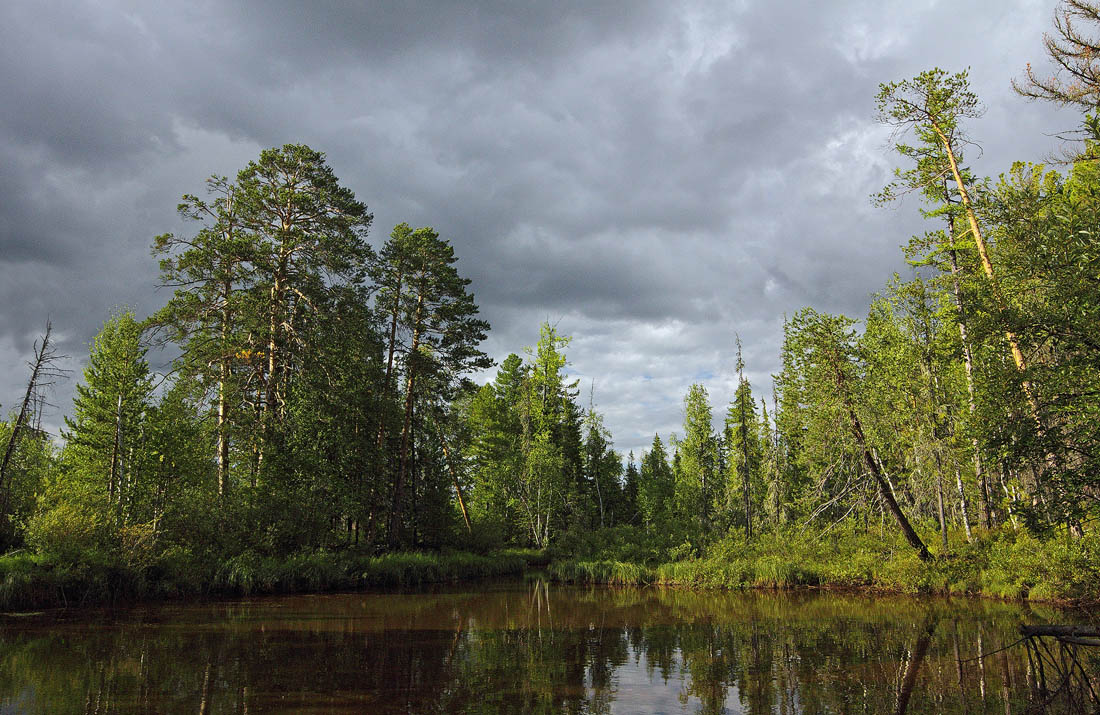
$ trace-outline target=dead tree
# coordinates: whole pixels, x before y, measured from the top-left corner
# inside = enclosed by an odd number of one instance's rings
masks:
[[[36,340],[33,347],[34,360],[28,362],[31,372],[21,406],[12,428],[0,467],[0,521],[6,521],[8,514],[12,460],[20,438],[30,422],[33,414],[46,404],[44,397],[44,390],[53,385],[57,378],[65,376],[68,371],[57,367],[57,362],[68,357],[58,354],[51,341],[52,323],[47,319],[46,330],[41,340]]]
[[[1033,700],[1037,705],[1036,710],[1045,712],[1092,713],[1100,711],[1100,695],[1095,686],[1095,654],[1089,654],[1080,648],[1100,647],[1100,628],[1089,625],[1064,625],[1026,626],[1020,628],[1027,651],[1029,666],[1035,675],[1033,683]]]

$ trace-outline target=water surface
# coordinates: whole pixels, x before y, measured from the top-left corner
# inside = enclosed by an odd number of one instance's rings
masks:
[[[1019,623],[1081,622],[1087,615],[992,601],[928,599],[813,592],[712,593],[652,588],[592,588],[555,585],[537,581],[470,585],[425,593],[364,593],[274,597],[194,604],[167,604],[111,610],[0,616],[0,712],[56,713],[153,712],[261,713],[274,712],[357,713],[415,712],[738,713],[991,713],[1024,712],[1037,674],[1019,645],[977,660],[1016,641]]]

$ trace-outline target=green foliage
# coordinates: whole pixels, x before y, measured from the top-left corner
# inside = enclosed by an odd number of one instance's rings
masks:
[[[33,555],[4,560],[3,599],[23,603],[215,592],[252,593],[425,583],[517,571],[531,558],[498,553],[504,546],[533,546],[554,556],[553,574],[565,580],[739,588],[815,585],[1033,598],[1100,597],[1095,496],[1100,488],[1100,351],[1097,347],[1100,201],[1100,168],[1081,158],[1065,174],[1019,163],[996,185],[974,177],[963,163],[964,121],[981,113],[967,76],[934,69],[881,87],[876,101],[881,120],[916,139],[894,146],[905,162],[878,200],[917,191],[941,226],[910,241],[904,256],[919,270],[909,281],[895,275],[861,323],[806,307],[784,322],[781,372],[775,376],[771,413],[758,411],[738,345],[737,384],[720,434],[714,433],[708,387],[694,383],[685,397],[682,438],[660,439],[626,467],[596,406],[581,409],[566,367],[569,338],[543,323],[536,346],[504,360],[491,383],[475,386],[467,376],[492,364],[480,346],[487,332],[451,244],[432,228],[398,224],[377,256],[365,239],[373,217],[328,167],[324,155],[300,144],[268,149],[231,179],[212,177],[207,199],[186,195],[178,211],[198,227],[193,237],[157,236],[163,283],[177,290],[145,324],[126,311],[112,316],[95,339],[58,456],[45,434],[20,440],[5,493],[6,537],[24,538]],[[144,357],[149,340],[174,343],[181,351],[170,376],[155,382]],[[1089,117],[1083,157],[1100,152],[1100,120]],[[937,559],[922,541],[938,530]],[[434,554],[455,546],[481,555]]]
[[[644,525],[654,531],[662,530],[671,520],[675,487],[674,477],[664,445],[659,436],[655,434],[650,450],[643,453],[638,480],[638,506]]]
[[[719,523],[739,526],[752,533],[754,521],[760,527],[759,514],[763,509],[767,488],[764,483],[765,433],[758,416],[750,385],[742,372],[734,397],[727,410],[722,441],[725,460],[724,488],[717,495],[716,510],[721,517]],[[743,369],[743,363],[739,360],[738,365]]]
[[[110,318],[94,339],[82,383],[77,386],[72,418],[66,418],[67,431],[63,435],[67,441],[62,457],[66,478],[106,496],[117,522],[125,519],[130,505],[137,494],[142,473],[141,459],[146,455],[141,447],[152,380],[145,358],[146,349],[141,345],[141,327],[131,312],[120,312]]]
[[[75,563],[90,554],[104,552],[110,542],[110,526],[103,514],[104,509],[88,508],[87,504],[80,504],[69,501],[62,501],[51,508],[39,510],[29,522],[26,529],[26,542],[28,547],[39,553],[66,563]]]
[[[707,391],[701,384],[692,384],[684,400],[684,438],[675,444],[679,460],[679,469],[675,471],[674,510],[675,521],[687,530],[686,534],[697,539],[708,533],[713,525],[715,501],[722,502],[722,485],[718,472],[718,446],[711,422],[712,414]]]
[[[978,594],[1004,598],[1030,597],[1034,600],[1095,600],[1100,598],[1100,540],[1093,536],[1079,540],[1042,541],[1028,535],[999,530],[958,550],[951,558],[923,561],[900,539],[884,539],[852,530],[822,537],[791,530],[777,535],[762,534],[748,540],[739,530],[712,545],[704,557],[658,562],[619,558],[613,549],[589,549],[576,558],[553,562],[549,573],[560,580],[586,583],[649,584],[727,589],[764,588],[793,588],[802,586],[847,587],[920,594]]]

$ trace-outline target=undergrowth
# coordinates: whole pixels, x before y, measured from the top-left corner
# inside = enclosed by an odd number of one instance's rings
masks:
[[[393,553],[377,556],[339,551],[308,551],[277,558],[248,551],[212,565],[181,551],[168,551],[153,563],[142,566],[125,565],[92,553],[77,561],[26,552],[14,552],[0,557],[0,609],[10,610],[107,604],[147,599],[211,595],[241,595],[328,591],[375,587],[417,587],[430,584],[521,574],[530,566],[545,564],[545,555],[533,550],[511,549],[484,555],[461,552],[438,553],[418,552]]]
[[[761,535],[749,540],[737,531],[716,542],[694,557],[641,561],[605,558],[616,549],[603,547],[552,563],[549,574],[560,581],[625,585],[657,584],[697,588],[743,589],[747,588],[848,587],[928,594],[978,594],[1002,598],[1066,601],[1100,601],[1100,538],[1094,532],[1076,539],[1063,534],[1044,539],[1006,529],[977,535],[971,544],[958,537],[951,551],[923,562],[904,541],[888,536],[848,532],[821,538],[793,532]]]

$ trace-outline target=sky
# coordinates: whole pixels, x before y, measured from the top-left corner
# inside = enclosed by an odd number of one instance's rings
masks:
[[[899,159],[891,150],[891,131],[874,118],[878,83],[908,78],[928,68],[966,69],[987,113],[966,126],[983,151],[966,157],[980,175],[997,176],[1017,160],[1041,161],[1059,149],[1058,133],[1077,127],[1076,113],[1016,97],[1009,84],[1029,64],[1048,69],[1041,36],[1052,26],[1053,0],[768,1],[643,0],[296,2],[287,0],[155,2],[4,0],[0,13],[0,411],[16,408],[29,373],[25,363],[48,317],[73,378],[54,387],[46,427],[59,425],[87,359],[88,343],[114,308],[125,305],[144,317],[167,301],[150,248],[155,234],[193,231],[175,215],[181,194],[202,192],[210,174],[233,176],[265,148],[301,142],[325,153],[337,176],[375,215],[370,241],[378,248],[396,223],[433,227],[452,244],[491,332],[483,348],[498,361],[535,343],[543,320],[573,338],[567,354],[587,406],[590,394],[623,454],[681,429],[684,395],[694,381],[706,385],[718,422],[736,387],[735,344],[741,338],[747,375],[757,396],[771,395],[771,374],[778,372],[782,319],[807,305],[860,318],[894,271],[908,272],[898,246],[926,230],[916,197],[879,209],[868,198],[887,183]],[[150,355],[155,370],[167,369],[165,356]]]

